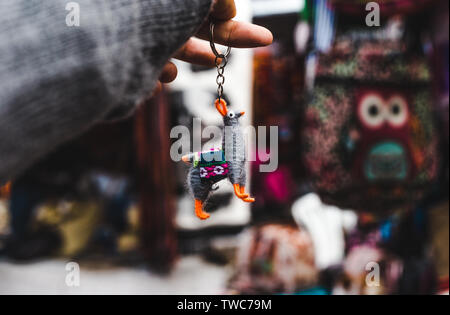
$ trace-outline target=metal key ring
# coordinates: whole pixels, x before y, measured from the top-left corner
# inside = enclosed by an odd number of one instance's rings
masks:
[[[214,30],[215,26],[214,22],[211,21],[210,24],[210,45],[213,52],[217,58],[225,59],[228,58],[231,53],[231,47],[228,47],[226,52],[225,54],[219,53],[217,49],[216,48],[214,40]]]

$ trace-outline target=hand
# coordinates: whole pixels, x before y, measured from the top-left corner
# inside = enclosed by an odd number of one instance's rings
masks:
[[[273,37],[271,32],[265,28],[250,23],[233,21],[232,19],[236,16],[236,8],[234,0],[215,0],[210,15],[216,22],[214,35],[216,43],[237,48],[251,48],[270,45],[273,41]],[[194,64],[215,67],[215,56],[212,52],[209,43],[209,20],[201,28],[199,32],[192,38],[180,49],[175,53],[173,57],[180,60]],[[162,88],[162,83],[169,83],[175,80],[178,72],[176,67],[172,62],[168,62],[165,66],[160,77],[155,93],[159,92]]]

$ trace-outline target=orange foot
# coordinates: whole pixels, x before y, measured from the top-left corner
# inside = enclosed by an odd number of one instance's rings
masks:
[[[255,198],[249,197],[242,199],[244,202],[253,203],[255,202]],[[242,186],[240,187],[241,193],[245,195],[246,194],[245,191],[245,186]]]
[[[249,195],[242,192],[242,189],[239,184],[235,184],[233,185],[235,194],[239,199],[245,199],[249,197]]]
[[[195,200],[195,212],[197,217],[202,220],[207,220],[209,217],[210,219],[210,214],[207,213],[203,211],[203,202],[199,200]]]
[[[245,187],[237,184],[235,184],[234,187],[235,193],[237,197],[241,199],[245,202],[247,202],[251,203],[255,202],[255,200],[254,198],[250,198],[250,195],[246,193],[245,192]]]

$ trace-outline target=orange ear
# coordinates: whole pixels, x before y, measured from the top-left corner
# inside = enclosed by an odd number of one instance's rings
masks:
[[[226,116],[228,112],[227,104],[225,100],[223,99],[222,98],[219,102],[218,98],[215,103],[215,105],[217,109],[222,116]]]

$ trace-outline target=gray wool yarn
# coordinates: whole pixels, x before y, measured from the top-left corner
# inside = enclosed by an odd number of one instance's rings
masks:
[[[209,12],[213,0],[76,0],[80,7],[80,27],[70,27],[66,25],[66,17],[69,12],[65,10],[66,1],[54,0],[0,0],[0,184],[19,176],[23,171],[62,143],[78,135],[100,121],[124,117],[134,110],[136,105],[151,93],[163,66],[173,53],[194,34]]]
[[[197,167],[191,167],[188,176],[188,186],[193,197],[198,200],[205,201],[209,198],[214,182],[211,180],[204,181],[200,176],[200,169]]]
[[[246,185],[246,176],[245,165],[246,161],[245,150],[245,144],[243,132],[239,122],[240,114],[237,114],[230,110],[224,118],[223,147],[225,154],[225,158],[229,165],[230,173],[229,178],[232,184]]]

